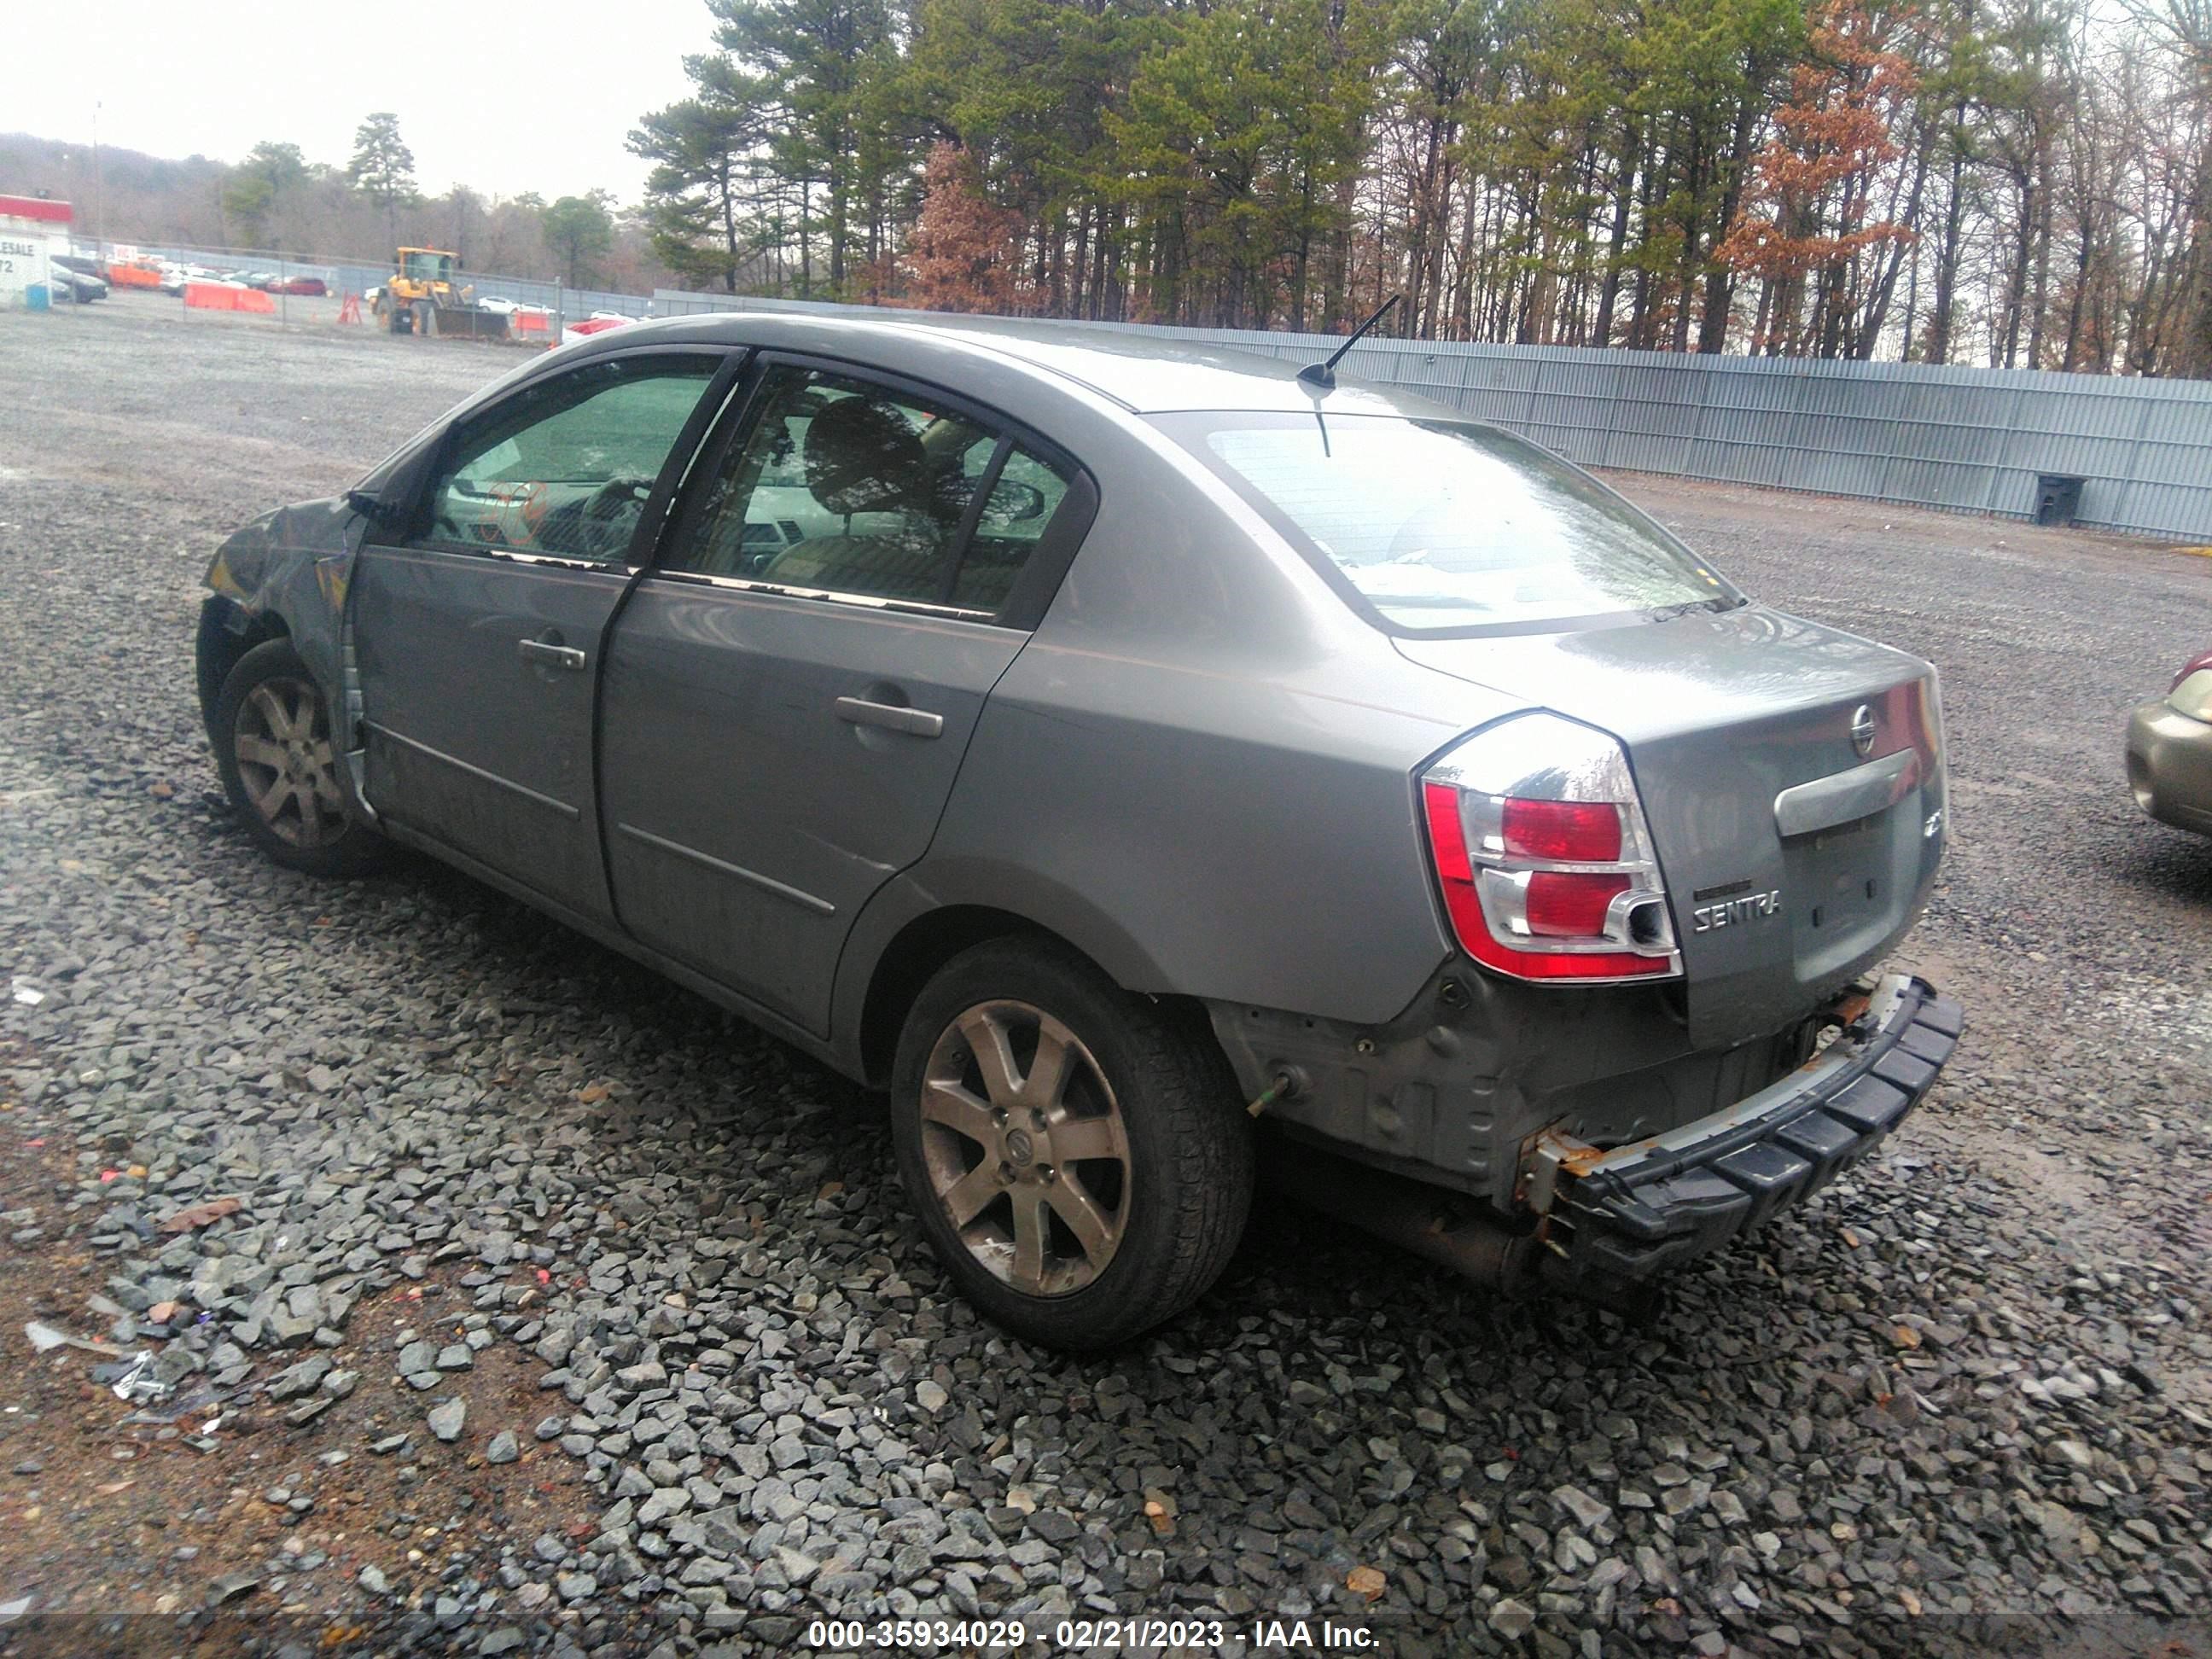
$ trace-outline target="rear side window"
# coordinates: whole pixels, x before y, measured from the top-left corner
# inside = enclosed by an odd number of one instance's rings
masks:
[[[1262,513],[1388,629],[1409,632],[1514,630],[1674,608],[1736,604],[1739,595],[1650,518],[1584,473],[1513,434],[1474,423],[1322,413],[1316,415],[1214,414],[1163,417],[1160,423]]]
[[[799,365],[775,365],[766,373],[745,432],[706,488],[694,531],[673,550],[666,567],[840,598],[1000,613],[1070,488],[1070,475],[973,416],[864,379]]]
[[[623,558],[648,494],[699,400],[721,365],[718,356],[658,354],[598,360],[524,389],[476,418],[456,437],[432,495],[428,537],[434,543],[611,562]]]
[[[1058,464],[1035,455],[1018,442],[1009,442],[960,567],[953,590],[953,603],[962,608],[996,612],[1003,607],[1071,488],[1072,477]]]

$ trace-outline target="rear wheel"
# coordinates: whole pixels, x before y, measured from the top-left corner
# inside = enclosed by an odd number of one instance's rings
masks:
[[[1176,1315],[1207,1290],[1229,1262],[1248,1217],[1254,1173],[1250,1131],[1226,1065],[1206,1030],[1158,1004],[1123,993],[1073,953],[1044,942],[999,940],[974,948],[943,968],[919,996],[902,1036],[893,1079],[894,1135],[902,1175],[933,1246],[964,1294],[991,1318],[1017,1334],[1059,1348],[1109,1347]]]
[[[308,668],[289,641],[279,639],[255,647],[239,660],[224,681],[211,724],[218,769],[226,793],[253,840],[276,862],[315,876],[350,876],[365,872],[379,862],[387,843],[370,828],[357,820],[343,787],[325,700]]]

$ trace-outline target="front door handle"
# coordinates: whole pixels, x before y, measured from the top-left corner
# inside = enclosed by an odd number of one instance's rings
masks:
[[[836,700],[835,709],[839,719],[855,725],[874,726],[926,738],[937,738],[943,735],[945,722],[942,714],[904,706],[878,702],[851,696],[841,696]]]
[[[519,655],[525,660],[572,671],[582,671],[587,665],[587,655],[583,650],[538,639],[524,638],[518,642]]]

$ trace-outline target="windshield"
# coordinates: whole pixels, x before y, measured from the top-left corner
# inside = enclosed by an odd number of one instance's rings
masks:
[[[1741,603],[1741,596],[1650,518],[1577,468],[1498,428],[1453,421],[1328,414],[1217,413],[1164,417],[1160,423],[1234,487],[1393,629],[1422,632],[1516,629],[1630,613]]]
[[[415,280],[438,282],[449,280],[452,254],[422,252],[410,252],[405,255],[405,274]]]

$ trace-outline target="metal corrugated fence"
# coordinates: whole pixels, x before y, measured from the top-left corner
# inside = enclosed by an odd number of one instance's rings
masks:
[[[1341,370],[1346,375],[1403,388],[1523,434],[1583,465],[2022,518],[2034,516],[2039,474],[2082,477],[2077,523],[2135,534],[2212,543],[2212,382],[1932,366],[1386,340],[1356,345]],[[1221,345],[1305,362],[1342,343],[1333,337],[1135,325],[1084,325]],[[753,309],[868,315],[867,308],[657,291],[654,315]]]

